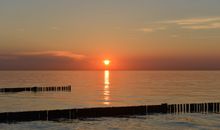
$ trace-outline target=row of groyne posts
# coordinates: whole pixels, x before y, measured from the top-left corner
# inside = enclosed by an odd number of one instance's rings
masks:
[[[8,112],[0,113],[0,123],[9,123],[25,121],[38,121],[36,120],[47,121],[67,120],[76,119],[88,118],[103,117],[121,117],[135,115],[140,115],[161,114],[172,114],[193,113],[219,113],[220,111],[220,105],[219,101],[214,103],[202,103],[180,104],[170,104],[170,105],[166,103],[159,105],[148,105],[136,106],[114,107],[108,107],[86,108],[73,109],[53,110],[47,110],[35,111],[13,112]]]
[[[9,88],[0,88],[0,93],[8,93],[23,92],[30,92],[28,91],[32,92],[36,92],[51,91],[65,91],[70,92],[71,90],[71,85],[66,85],[68,86],[56,86],[40,87],[35,86],[33,87],[25,87]]]

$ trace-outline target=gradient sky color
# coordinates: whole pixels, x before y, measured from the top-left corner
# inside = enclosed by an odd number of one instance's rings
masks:
[[[96,69],[103,69],[104,67],[102,63],[103,59],[107,58],[111,59],[111,69],[136,69],[140,70],[145,69],[173,70],[180,69],[220,69],[220,0],[107,0],[18,0],[0,0],[0,70],[7,70],[67,70]]]

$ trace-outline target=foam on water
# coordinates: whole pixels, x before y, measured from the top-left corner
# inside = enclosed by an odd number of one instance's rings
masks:
[[[2,129],[7,130],[14,129],[18,130],[39,129],[44,130],[48,129],[59,130],[67,129],[82,130],[125,130],[123,129],[130,130],[141,130],[145,129],[154,130],[162,130],[160,129],[169,130],[174,130],[178,129],[185,130],[196,130],[200,129],[203,130],[207,129],[211,129],[215,130],[220,129],[220,115],[218,114],[184,114],[182,115],[156,115],[140,116],[136,116],[128,118],[100,118],[79,120],[63,121],[57,122],[47,121],[25,122],[13,124],[0,124],[1,128]]]

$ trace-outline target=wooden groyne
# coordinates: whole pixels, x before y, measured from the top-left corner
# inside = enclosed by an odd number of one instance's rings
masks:
[[[0,93],[8,93],[23,92],[28,91],[35,92],[50,91],[71,91],[71,85],[67,85],[69,86],[56,86],[40,87],[36,87],[38,86],[32,87],[27,87],[11,88],[0,88]]]
[[[123,116],[138,115],[161,114],[172,114],[193,113],[219,113],[220,111],[220,105],[219,101],[214,103],[202,103],[180,104],[166,104],[166,103],[159,105],[152,105],[134,106],[118,107],[88,108],[71,109],[57,110],[48,110],[36,111],[14,112],[8,112],[0,113],[0,123],[9,123],[25,121],[35,121],[39,120],[44,121],[51,121],[63,119],[67,120],[84,118],[105,117],[118,117]]]

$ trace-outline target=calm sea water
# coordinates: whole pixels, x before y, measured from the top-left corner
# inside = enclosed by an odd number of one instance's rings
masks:
[[[6,94],[0,94],[0,112],[15,111],[40,110],[72,108],[107,106],[145,105],[168,103],[182,103],[205,102],[209,102],[220,101],[220,71],[0,71],[0,87],[21,87],[44,86],[49,86],[72,85],[72,92],[38,92],[40,93],[25,92]],[[76,120],[69,122],[34,122],[20,123],[11,125],[7,124],[0,124],[1,128],[6,129],[65,129],[115,129],[173,129],[179,128],[186,129],[220,129],[220,116],[217,114],[186,114],[182,115],[159,115],[145,116],[130,118],[103,118],[87,120],[84,121]]]

